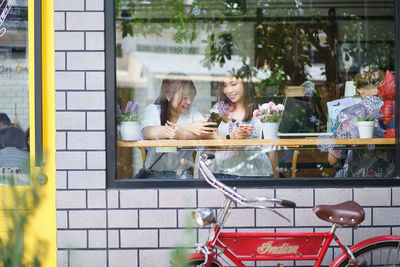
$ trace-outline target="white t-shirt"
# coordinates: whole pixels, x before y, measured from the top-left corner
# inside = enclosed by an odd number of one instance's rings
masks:
[[[182,171],[186,170],[193,166],[194,159],[193,158],[193,151],[179,151],[177,152],[166,152],[157,162],[151,169],[155,171],[173,171],[178,173]],[[150,126],[161,126],[160,113],[160,105],[150,104],[145,108],[143,118],[141,122],[141,129]],[[197,109],[192,106],[187,114],[181,114],[176,124],[180,125],[194,122],[199,121],[204,119],[204,117]],[[147,150],[147,155],[145,163],[145,166],[147,169],[154,164],[155,161],[160,157],[162,153],[156,153],[154,147],[148,147]]]
[[[262,151],[262,149],[249,147],[236,148],[241,151],[236,151],[234,146],[233,148],[222,151],[215,151],[215,157],[210,168],[213,173],[234,175],[241,176],[264,176],[268,177],[273,175],[273,167],[265,151]],[[243,122],[239,120],[230,120],[227,122],[221,122],[218,128],[218,135],[224,136],[234,131]],[[253,125],[253,136],[248,138],[261,138],[262,124],[259,120],[253,117],[251,120],[244,123]],[[217,102],[210,111],[210,113],[218,113],[218,108],[219,102]]]

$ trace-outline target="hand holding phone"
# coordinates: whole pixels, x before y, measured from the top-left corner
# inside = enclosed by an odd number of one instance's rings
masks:
[[[252,134],[253,136],[253,125],[251,124],[240,124],[239,127],[241,129],[247,133],[247,134],[251,136]]]

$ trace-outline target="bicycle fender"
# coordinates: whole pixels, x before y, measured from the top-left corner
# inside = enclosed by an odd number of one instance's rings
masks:
[[[205,259],[205,255],[202,253],[192,253],[187,256],[188,261],[200,260],[204,261]],[[213,258],[210,262],[210,264],[212,263],[216,264],[221,267],[223,267],[223,266],[217,259]]]
[[[379,236],[364,240],[350,247],[351,252],[355,252],[363,248],[373,244],[382,242],[387,241],[396,241],[400,240],[400,236],[396,235],[388,235],[384,236]],[[336,258],[330,265],[330,267],[334,267],[339,266],[339,264],[343,262],[347,257],[347,254],[343,252],[343,253]]]

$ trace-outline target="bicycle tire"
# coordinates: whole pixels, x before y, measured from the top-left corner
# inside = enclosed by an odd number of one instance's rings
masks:
[[[386,241],[373,243],[359,249],[353,253],[357,261],[357,265],[361,267],[362,266],[400,266],[400,241],[396,240],[391,241]],[[355,266],[351,263],[349,263],[349,259],[345,259],[337,266],[342,267]]]

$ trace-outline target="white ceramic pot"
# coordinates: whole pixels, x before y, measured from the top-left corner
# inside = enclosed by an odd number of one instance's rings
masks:
[[[126,141],[131,141],[140,140],[141,135],[140,126],[139,122],[135,121],[125,121],[120,123],[120,128],[121,140]]]
[[[357,124],[360,137],[361,138],[372,138],[373,134],[374,127],[375,123],[374,121],[358,121]]]
[[[277,134],[279,126],[279,122],[264,122],[263,124],[262,122],[263,133],[264,139],[275,139],[277,138]]]

